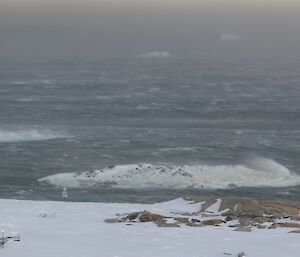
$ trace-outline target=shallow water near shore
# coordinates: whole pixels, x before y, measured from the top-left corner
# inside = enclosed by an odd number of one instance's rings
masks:
[[[299,202],[300,187],[276,188],[241,188],[222,190],[202,190],[184,189],[180,190],[164,189],[151,189],[145,190],[123,189],[112,189],[90,188],[68,188],[68,198],[66,199],[62,197],[62,190],[63,189],[51,186],[18,187],[6,186],[0,186],[1,198],[27,200],[46,200],[61,201],[84,202],[119,202],[121,203],[130,202],[134,203],[139,202],[158,202],[170,200],[180,197],[199,197],[204,196],[213,197],[244,197],[265,200],[278,200]]]
[[[132,59],[128,60],[103,60],[90,62],[70,61],[54,61],[46,63],[0,63],[0,197],[7,198],[45,200],[64,200],[61,195],[62,187],[67,187],[70,201],[102,201],[111,202],[162,201],[183,196],[242,196],[263,199],[282,199],[299,202],[300,185],[297,181],[300,171],[299,147],[300,131],[300,60],[242,60],[226,62],[218,60],[175,60],[170,58],[161,60]],[[86,186],[74,184],[73,174],[82,175],[86,179],[86,174],[97,174],[97,181],[91,179]],[[69,178],[52,183],[40,183],[39,179],[72,172]],[[136,165],[150,165],[154,167],[150,176],[146,169],[135,169]],[[123,169],[115,170],[114,165]],[[102,169],[105,175],[99,175]]]

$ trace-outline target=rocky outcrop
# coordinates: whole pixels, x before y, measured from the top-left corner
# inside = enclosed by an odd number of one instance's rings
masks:
[[[139,221],[142,222],[146,222],[157,221],[165,219],[167,217],[157,214],[153,214],[149,212],[145,211],[141,213],[138,216]]]
[[[162,220],[166,218],[168,217],[166,217],[158,214],[154,214],[147,211],[142,211],[144,212],[137,212],[131,213],[124,217],[117,219],[106,219],[105,222],[108,223],[129,222],[154,222]]]
[[[259,229],[295,228],[300,228],[300,203],[296,203],[275,201],[268,201],[243,198],[224,198],[220,199],[214,198],[196,198],[192,199],[186,199],[187,205],[199,206],[199,210],[191,212],[180,212],[181,214],[170,210],[170,215],[166,216],[149,212],[150,211],[134,212],[129,214],[125,214],[118,218],[104,220],[108,223],[114,223],[121,222],[132,223],[153,222],[160,227],[178,227],[184,225],[193,227],[214,226],[226,226],[234,228],[234,231],[243,232],[249,232],[255,227]],[[300,232],[292,232],[296,233]]]
[[[220,206],[219,207],[219,212],[225,211],[226,216],[231,215],[240,217],[243,216],[260,217],[264,215],[271,215],[280,217],[287,216],[294,216],[299,215],[300,211],[300,203],[294,203],[292,202],[257,200],[245,198],[222,198]],[[214,198],[194,198],[190,200],[197,202],[204,202],[200,211],[200,212],[204,212],[212,205],[216,203],[218,199]]]

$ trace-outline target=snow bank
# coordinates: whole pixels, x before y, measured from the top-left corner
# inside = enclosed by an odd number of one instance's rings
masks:
[[[179,199],[172,201],[150,205],[143,204],[93,203],[47,202],[21,201],[11,200],[0,200],[1,209],[0,216],[0,227],[5,229],[7,235],[15,235],[20,233],[21,242],[9,242],[0,252],[0,256],[11,257],[21,256],[26,257],[61,257],[65,256],[76,257],[142,257],[199,257],[203,256],[210,257],[226,256],[223,253],[229,253],[236,257],[239,252],[245,252],[247,256],[280,257],[285,256],[298,257],[300,248],[299,243],[300,234],[288,234],[289,229],[283,228],[272,230],[262,230],[254,229],[251,233],[239,232],[234,232],[232,228],[220,226],[196,227],[183,226],[176,228],[161,228],[152,223],[140,223],[128,225],[124,223],[106,224],[104,220],[112,217],[119,213],[127,213],[146,210],[153,211],[158,210],[162,213],[167,213],[172,211],[189,212],[200,209],[201,203],[194,203]]]

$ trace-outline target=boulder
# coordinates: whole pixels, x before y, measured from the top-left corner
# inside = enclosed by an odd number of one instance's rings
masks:
[[[112,218],[113,219],[105,219],[105,222],[108,223],[114,223],[123,222],[119,219],[116,219]]]
[[[173,219],[179,223],[187,224],[189,221],[189,219],[187,218],[176,217]]]
[[[138,216],[139,221],[142,222],[148,222],[162,220],[167,217],[157,214],[153,214],[149,212],[145,211],[141,213]]]
[[[300,230],[296,230],[288,232],[289,233],[299,233],[300,235]]]
[[[220,219],[212,219],[210,220],[205,220],[201,222],[202,225],[207,226],[207,225],[210,226],[214,226],[218,225],[222,223],[224,223],[224,221]]]
[[[266,229],[268,227],[265,225],[258,224],[256,227],[259,229]]]

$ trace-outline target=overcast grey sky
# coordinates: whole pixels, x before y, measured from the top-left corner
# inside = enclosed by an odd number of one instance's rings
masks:
[[[172,56],[180,58],[199,57],[240,57],[244,58],[269,57],[283,58],[288,57],[300,57],[300,1],[292,0],[265,0],[263,4],[256,0],[251,1],[241,0],[172,0],[71,0],[0,0],[0,57],[56,57],[60,56],[75,57],[134,57],[149,51],[168,51]]]

